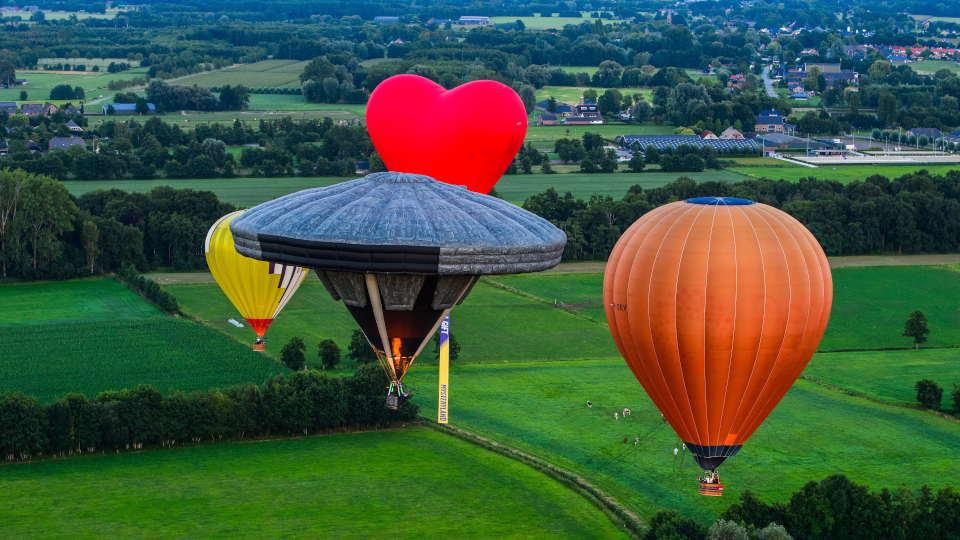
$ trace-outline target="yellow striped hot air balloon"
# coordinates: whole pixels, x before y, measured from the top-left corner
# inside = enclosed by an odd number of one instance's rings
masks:
[[[299,267],[255,260],[237,253],[229,226],[231,221],[244,212],[238,211],[224,216],[215,222],[207,234],[204,247],[207,262],[214,278],[241,315],[251,326],[259,337],[253,349],[263,350],[262,338],[267,329],[304,280],[309,269]]]

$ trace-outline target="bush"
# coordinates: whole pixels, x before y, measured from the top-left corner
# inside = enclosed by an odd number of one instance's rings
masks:
[[[916,383],[915,388],[917,395],[917,400],[924,408],[928,409],[939,410],[941,405],[943,389],[937,385],[934,381],[927,379],[922,379]]]

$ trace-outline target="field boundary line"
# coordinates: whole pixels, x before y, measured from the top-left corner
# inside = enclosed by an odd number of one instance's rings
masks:
[[[949,414],[925,408],[918,404],[890,401],[857,391],[841,387],[816,378],[801,374],[799,378],[806,381],[829,390],[839,392],[849,396],[864,399],[878,404],[911,409],[928,413],[954,423],[960,424],[960,419]]]
[[[423,426],[454,437],[474,445],[524,464],[550,477],[579,494],[597,507],[616,525],[624,529],[631,538],[640,539],[647,528],[639,516],[625,507],[615,499],[584,479],[579,475],[537,457],[479,435],[449,425],[443,426],[421,416]]]
[[[599,321],[587,315],[579,313],[578,311],[552,303],[547,300],[526,292],[514,288],[498,282],[486,276],[481,276],[480,281],[497,288],[502,289],[514,294],[554,307],[554,309],[561,310],[575,316],[597,324],[601,324]]]

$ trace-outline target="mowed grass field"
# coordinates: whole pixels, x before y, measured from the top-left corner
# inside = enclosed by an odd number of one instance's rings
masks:
[[[943,409],[951,409],[953,405],[949,396],[954,384],[960,385],[960,348],[894,351],[876,351],[816,354],[804,372],[808,376],[885,400],[906,403],[917,403],[914,384],[924,378],[933,380],[945,389],[942,404]]]
[[[404,430],[232,444],[74,458],[0,467],[0,504],[6,509],[0,522],[6,538],[35,539],[62,537],[65,531],[78,538],[104,537],[163,539],[208,537],[229,538],[366,538],[382,536],[385,531],[398,538],[433,538],[451,536],[466,538],[627,538],[601,511],[573,491],[525,465],[451,437],[422,428]]]
[[[0,391],[21,391],[47,402],[71,392],[81,392],[92,398],[101,391],[131,388],[141,383],[150,383],[162,391],[178,389],[188,392],[246,382],[260,383],[271,374],[290,372],[287,368],[209,328],[180,319],[167,317],[125,287],[110,279],[0,286],[0,333],[3,337],[3,346],[0,350]]]
[[[834,291],[833,304],[830,320],[819,349],[823,351],[860,348],[871,349],[913,346],[912,339],[902,336],[905,321],[914,310],[921,309],[929,319],[930,334],[924,346],[937,347],[949,347],[960,346],[960,272],[945,267],[927,266],[876,268],[833,268]]]
[[[605,324],[597,324],[483,283],[478,283],[461,306],[457,306],[451,314],[451,328],[462,348],[459,361],[465,363],[478,363],[557,360],[619,357]],[[304,282],[270,327],[265,336],[268,354],[278,358],[282,347],[294,335],[306,341],[308,363],[318,367],[317,346],[322,339],[333,338],[344,353],[342,365],[349,366],[352,362],[345,357],[353,329],[358,326],[341,302],[334,302],[317,279]],[[237,328],[226,322],[231,317],[244,322],[217,284],[191,284],[187,285],[163,285],[164,289],[175,296],[184,311],[201,319],[205,324],[246,344],[252,343],[255,337],[250,327]],[[427,345],[418,362],[436,363],[432,345]]]
[[[960,425],[916,410],[880,405],[799,381],[737,455],[724,463],[721,472],[726,490],[723,499],[705,498],[696,495],[698,468],[687,451],[674,458],[674,449],[680,449],[680,440],[668,425],[662,424],[660,415],[622,360],[551,364],[526,364],[455,366],[450,369],[449,423],[545,458],[577,472],[647,517],[665,507],[705,521],[712,520],[747,489],[763,498],[784,501],[807,482],[840,472],[873,489],[927,485],[938,487],[956,480],[951,472],[960,454]],[[407,374],[410,384],[421,389],[417,398],[425,416],[432,417],[437,395],[436,370],[424,367]],[[632,415],[615,421],[613,413],[629,407]]]
[[[923,74],[933,74],[942,69],[946,69],[954,73],[960,73],[960,64],[951,61],[941,60],[929,60],[913,63],[910,67],[917,72]],[[960,18],[957,18],[954,22],[960,23]]]
[[[50,91],[56,86],[62,84],[68,84],[74,87],[79,86],[85,89],[86,95],[85,101],[96,99],[101,95],[114,94],[105,89],[111,80],[128,80],[145,75],[145,70],[132,70],[120,73],[94,72],[90,71],[65,73],[51,73],[40,70],[37,71],[20,71],[17,76],[28,80],[28,84],[0,90],[0,101],[15,101],[21,103],[19,98],[21,90],[28,92],[28,102],[42,103],[49,101]],[[67,61],[73,63],[83,63],[83,60],[76,59]],[[79,100],[73,100],[74,104],[79,105]]]
[[[532,17],[522,17],[500,16],[489,18],[492,24],[514,23],[518,20],[522,21],[527,28],[536,29],[562,29],[566,24],[578,25],[586,22],[593,24],[598,19],[590,17],[590,12],[582,12],[583,18],[569,17],[559,17],[559,12],[550,17],[542,17],[538,14]],[[607,19],[600,19],[604,25],[614,22]]]
[[[601,96],[605,90],[604,88],[576,87],[552,86],[544,86],[536,91],[537,102],[547,99],[552,96],[558,101],[573,105],[579,103],[579,99],[583,96],[583,92],[587,90],[594,90]],[[652,99],[652,89],[648,88],[617,88],[623,94],[642,94],[648,102]],[[572,73],[583,72],[588,72],[591,76],[597,71],[598,67],[567,66],[559,66],[564,70]]]
[[[862,181],[873,175],[881,175],[891,179],[922,170],[926,170],[932,175],[943,175],[952,170],[956,170],[958,166],[950,165],[933,165],[916,164],[912,165],[853,165],[823,166],[816,168],[810,168],[801,166],[776,168],[772,167],[760,167],[738,166],[728,170],[732,172],[758,178],[764,177],[774,180],[784,180],[795,182],[804,177],[812,177],[825,180],[834,180],[846,184],[856,180]]]

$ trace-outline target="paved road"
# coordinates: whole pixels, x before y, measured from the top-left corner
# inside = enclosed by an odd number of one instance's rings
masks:
[[[960,254],[949,254],[947,255],[892,255],[827,257],[831,268],[864,267],[918,266],[954,264],[960,264]],[[201,273],[160,273],[148,274],[144,276],[163,285],[170,284],[192,284],[215,283],[211,273],[203,272]],[[545,274],[586,273],[603,273],[606,262],[585,262],[583,263],[562,263],[552,269],[541,273]],[[316,274],[312,272],[308,275],[307,280],[317,280]]]
[[[774,88],[774,81],[769,78],[769,73],[772,67],[768,65],[769,66],[764,67],[761,77],[764,84],[767,92],[770,97],[777,98],[778,96]]]

